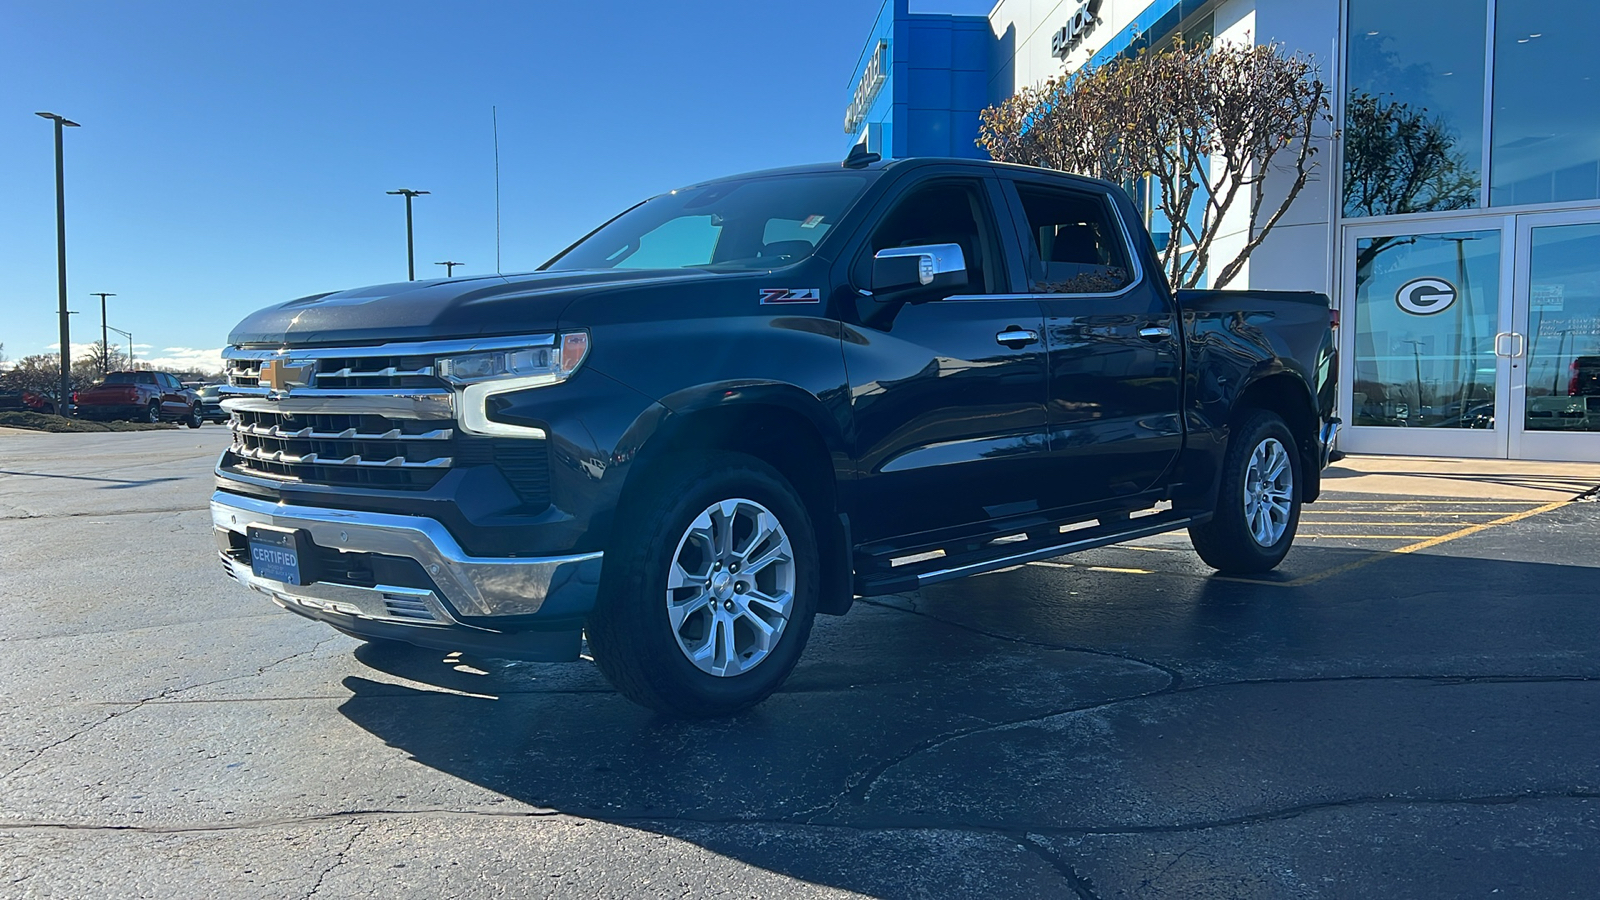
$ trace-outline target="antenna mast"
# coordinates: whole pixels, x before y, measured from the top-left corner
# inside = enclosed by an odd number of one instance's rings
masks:
[[[496,273],[501,274],[501,214],[500,191],[500,169],[498,141],[497,107],[491,106],[492,114],[494,141],[495,181],[496,216]]]

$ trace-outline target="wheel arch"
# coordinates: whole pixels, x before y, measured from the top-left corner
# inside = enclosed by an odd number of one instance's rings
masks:
[[[771,465],[797,490],[815,526],[822,567],[818,612],[837,615],[848,611],[853,598],[849,528],[840,497],[838,472],[848,462],[842,430],[815,396],[788,384],[724,383],[676,393],[660,401],[665,410],[639,445],[620,490],[619,515],[626,515],[629,505],[641,498],[662,466],[670,465],[673,460],[713,449],[747,454]]]
[[[1284,421],[1294,439],[1301,462],[1301,498],[1303,502],[1313,502],[1319,497],[1321,482],[1320,452],[1317,442],[1320,421],[1314,394],[1305,379],[1291,370],[1279,368],[1261,373],[1247,382],[1232,406],[1229,421],[1229,434],[1235,434],[1252,413],[1263,410],[1275,413]]]

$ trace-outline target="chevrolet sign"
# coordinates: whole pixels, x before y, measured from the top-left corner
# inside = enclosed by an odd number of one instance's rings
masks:
[[[844,131],[848,134],[856,134],[887,78],[889,63],[889,41],[880,39],[855,89],[852,100],[847,109],[844,122]]]

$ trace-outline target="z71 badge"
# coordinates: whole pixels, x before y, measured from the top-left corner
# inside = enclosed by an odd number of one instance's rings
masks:
[[[760,288],[761,304],[812,303],[820,303],[820,288],[799,289],[773,288]]]

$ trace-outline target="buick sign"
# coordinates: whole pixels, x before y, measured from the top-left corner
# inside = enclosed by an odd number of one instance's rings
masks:
[[[1082,0],[1066,25],[1061,28],[1052,36],[1051,49],[1052,56],[1064,60],[1072,51],[1078,47],[1099,22],[1098,13],[1103,0]]]

